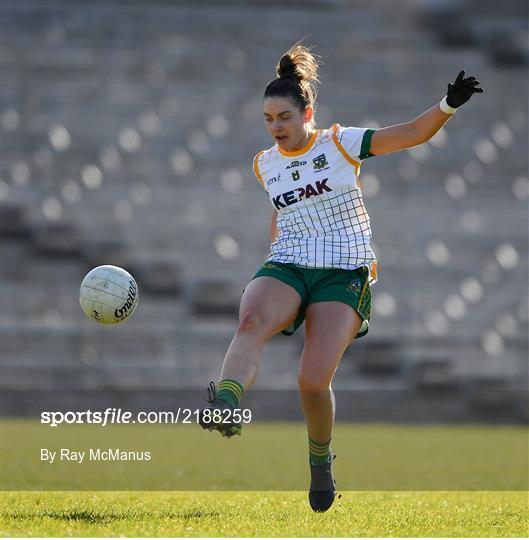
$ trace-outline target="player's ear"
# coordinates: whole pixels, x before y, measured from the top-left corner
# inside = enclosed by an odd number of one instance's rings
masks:
[[[314,114],[314,110],[312,106],[311,108],[310,106],[306,108],[304,112],[304,122],[307,123],[311,122],[313,118]]]

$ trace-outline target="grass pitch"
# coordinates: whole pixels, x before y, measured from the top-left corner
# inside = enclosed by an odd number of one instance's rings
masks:
[[[132,536],[137,537],[250,536],[313,536],[317,537],[380,536],[406,537],[437,536],[526,537],[529,533],[527,505],[527,492],[346,492],[326,514],[315,514],[310,510],[305,492],[8,492],[4,492],[2,499],[2,519],[0,529],[1,536]]]
[[[40,424],[34,420],[1,420],[2,431],[0,472],[3,490],[10,491],[305,491],[309,481],[307,434],[305,424],[293,422],[251,423],[243,427],[243,436],[226,440],[217,433],[204,431],[195,425],[117,425],[104,428],[88,425],[65,425],[55,428]],[[470,426],[359,424],[338,422],[334,428],[333,450],[338,456],[334,464],[339,490],[350,491],[529,491],[529,433],[526,426]],[[145,461],[85,460],[81,463],[57,459],[51,464],[40,458],[42,448],[57,451],[65,449],[86,452],[91,449],[115,449],[150,452],[152,459]]]
[[[120,426],[109,430],[79,424],[52,429],[33,420],[2,420],[2,489],[0,532],[2,536],[204,537],[271,536],[275,537],[434,536],[529,537],[528,502],[528,434],[526,426],[420,426],[336,424],[333,447],[338,455],[335,469],[340,497],[326,514],[313,514],[306,497],[309,479],[305,425],[294,423],[257,423],[246,426],[242,437],[228,440],[190,425]],[[117,448],[150,450],[154,456],[151,462],[42,463],[39,458],[39,448]]]

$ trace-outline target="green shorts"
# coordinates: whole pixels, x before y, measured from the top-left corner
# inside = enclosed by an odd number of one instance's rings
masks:
[[[273,277],[293,287],[300,295],[302,302],[297,316],[294,322],[281,332],[290,337],[301,325],[305,318],[305,311],[307,306],[312,303],[327,301],[339,301],[351,306],[359,314],[363,323],[355,338],[360,338],[367,334],[369,327],[369,320],[371,312],[371,296],[369,283],[369,271],[367,267],[361,267],[353,270],[339,269],[323,269],[302,267],[291,263],[282,263],[274,261],[267,261],[251,279],[264,276]]]

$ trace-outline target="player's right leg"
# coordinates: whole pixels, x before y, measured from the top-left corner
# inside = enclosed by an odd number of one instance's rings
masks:
[[[238,328],[226,353],[220,377],[221,396],[218,396],[214,385],[210,386],[209,399],[210,405],[201,411],[200,423],[204,429],[217,430],[225,436],[240,434],[241,422],[223,422],[223,417],[230,414],[229,409],[233,409],[243,392],[252,386],[258,373],[262,350],[267,341],[274,335],[287,327],[295,320],[301,304],[300,294],[291,286],[273,277],[261,276],[252,280],[245,289],[240,302]],[[233,393],[235,401],[229,401],[230,393]],[[220,410],[221,414],[213,415],[214,410]]]

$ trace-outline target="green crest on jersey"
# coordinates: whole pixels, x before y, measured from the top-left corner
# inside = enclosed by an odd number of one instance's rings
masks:
[[[315,172],[318,171],[325,169],[328,165],[328,162],[326,157],[325,154],[322,154],[313,159],[314,169]]]

